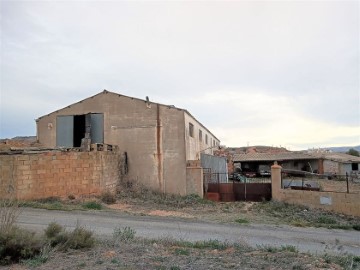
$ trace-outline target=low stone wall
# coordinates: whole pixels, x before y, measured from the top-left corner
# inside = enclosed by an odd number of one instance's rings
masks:
[[[105,152],[73,152],[49,151],[40,153],[39,152],[14,155],[0,155],[0,198],[6,198],[10,193],[15,194],[17,199],[26,200],[44,198],[53,196],[60,197],[92,195],[99,195],[105,191],[115,192],[116,187],[118,183],[120,174],[119,169],[120,156],[117,151]]]
[[[360,193],[348,193],[326,192],[299,190],[281,189],[281,166],[277,165],[272,165],[272,198],[277,201],[280,201],[293,204],[298,204],[306,206],[312,208],[317,208],[344,214],[356,216],[360,216]]]

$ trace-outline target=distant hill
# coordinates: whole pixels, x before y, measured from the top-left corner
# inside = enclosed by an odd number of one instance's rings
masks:
[[[17,136],[10,139],[11,138],[0,138],[0,141],[10,140],[17,141],[36,141],[37,139],[37,137],[35,136]]]
[[[327,147],[322,149],[327,149],[332,151],[335,152],[341,152],[345,153],[346,152],[350,149],[351,149],[351,148],[356,150],[360,152],[360,145],[356,146],[351,146],[335,147]]]

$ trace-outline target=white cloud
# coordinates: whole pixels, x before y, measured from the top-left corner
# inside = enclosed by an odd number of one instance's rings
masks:
[[[334,144],[345,142],[358,143],[360,119],[359,45],[359,1],[276,1],[161,2],[99,1],[1,1],[1,105],[1,136],[12,136],[32,133],[35,118],[106,89],[141,98],[149,95],[151,100],[186,108],[227,144],[236,146],[250,144],[290,145],[296,147],[325,143]],[[12,129],[13,122],[22,122],[21,128]],[[26,111],[26,115],[15,113],[20,110]]]

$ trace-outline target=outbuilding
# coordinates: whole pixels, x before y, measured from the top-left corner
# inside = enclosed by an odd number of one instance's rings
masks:
[[[36,121],[37,125],[37,140],[46,147],[67,148],[80,147],[84,144],[102,144],[117,145],[123,157],[123,161],[126,168],[122,173],[123,181],[137,182],[159,192],[184,195],[194,193],[202,195],[202,173],[197,177],[189,176],[189,164],[194,164],[193,160],[199,160],[201,153],[212,155],[214,149],[220,145],[219,139],[208,129],[191,115],[187,110],[178,108],[172,105],[167,105],[151,102],[147,96],[144,100],[119,94],[105,90],[100,93],[38,118]]]

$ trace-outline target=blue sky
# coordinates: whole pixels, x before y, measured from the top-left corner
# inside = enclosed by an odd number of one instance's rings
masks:
[[[359,1],[136,1],[0,1],[1,27],[0,138],[36,134],[35,119],[43,115],[100,92],[104,89],[139,98],[149,96],[151,101],[174,105],[188,110],[205,125],[227,146],[262,145],[284,146],[292,150],[327,146],[360,145],[359,40]]]

